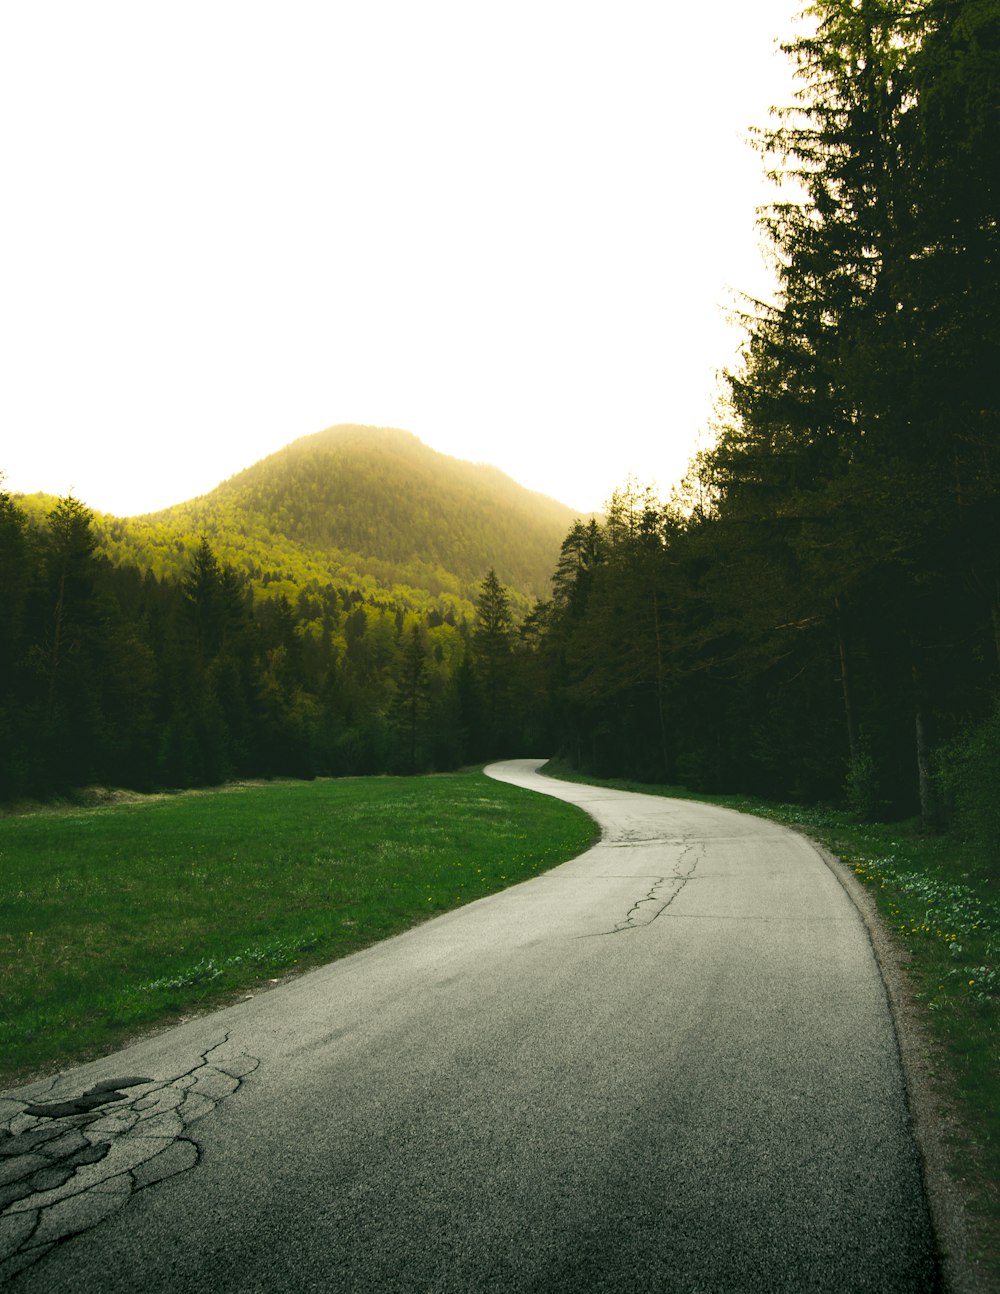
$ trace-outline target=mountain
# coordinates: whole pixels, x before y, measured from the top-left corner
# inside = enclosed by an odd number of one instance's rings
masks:
[[[261,590],[291,594],[311,583],[358,589],[365,596],[417,607],[439,599],[465,610],[491,566],[521,606],[548,595],[562,540],[577,514],[564,505],[519,485],[493,466],[474,464],[436,452],[407,431],[349,425],[336,427],[299,439],[224,482],[210,493],[147,516],[125,520],[101,516],[97,520],[103,548],[116,562],[136,564],[163,576],[179,574],[202,535],[206,537],[222,560],[244,571]]]

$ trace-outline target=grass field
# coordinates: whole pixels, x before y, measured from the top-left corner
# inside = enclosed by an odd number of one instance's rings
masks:
[[[469,773],[422,778],[371,778],[243,785],[92,807],[71,807],[0,817],[0,1088],[110,1050],[146,1028],[216,1005],[297,970],[336,959],[440,913],[542,872],[585,849],[597,835],[593,822],[574,807]],[[844,814],[736,797],[697,796],[684,790],[612,781],[606,785],[704,800],[773,818],[807,832],[848,863],[875,895],[884,919],[908,954],[916,993],[948,1062],[967,1132],[954,1146],[954,1174],[971,1187],[988,1261],[1000,1260],[1000,897],[991,865],[948,838],[921,838],[912,823],[858,826]]]
[[[144,1028],[229,999],[288,972],[333,960],[453,908],[528,878],[584,850],[596,836],[596,826],[579,809],[471,773],[419,778],[372,778],[238,785],[216,791],[149,797],[119,804],[40,811],[0,817],[0,1088],[109,1050]]]
[[[838,810],[769,803],[752,797],[698,795],[684,789],[610,780],[599,783],[627,790],[706,801],[776,820],[808,834],[845,862],[873,893],[885,925],[895,934],[907,963],[907,972],[924,1015],[928,1035],[938,1042],[949,1073],[946,1095],[954,1101],[965,1129],[953,1145],[952,1174],[967,1187],[980,1236],[983,1264],[995,1271],[1000,1289],[1000,891],[995,860],[982,856],[954,837],[922,837],[916,822],[860,825]],[[545,770],[568,780],[592,783],[600,779],[579,777],[554,762]]]

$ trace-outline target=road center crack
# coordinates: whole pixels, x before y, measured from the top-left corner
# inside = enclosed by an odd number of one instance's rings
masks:
[[[697,843],[688,843],[684,848],[678,860],[677,868],[671,875],[655,877],[649,891],[634,903],[624,918],[615,924],[611,930],[598,932],[602,935],[612,935],[642,928],[651,924],[672,904],[693,876],[701,856],[701,846]],[[675,886],[669,894],[663,894],[663,886]]]

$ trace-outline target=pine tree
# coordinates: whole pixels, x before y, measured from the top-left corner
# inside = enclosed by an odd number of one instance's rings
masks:
[[[482,584],[476,603],[476,622],[471,638],[473,668],[481,700],[482,726],[477,744],[480,751],[486,756],[502,754],[511,734],[512,718],[510,711],[512,694],[513,636],[513,619],[507,591],[500,582],[494,569],[490,568]]]
[[[399,658],[397,678],[397,691],[393,707],[393,724],[404,752],[403,765],[406,772],[415,774],[420,768],[420,756],[430,700],[430,680],[427,651],[423,628],[414,622],[405,638]]]
[[[0,618],[0,801],[29,789],[32,774],[31,731],[34,720],[30,709],[25,677],[26,621],[31,593],[38,577],[37,559],[31,543],[25,515],[8,493],[0,488],[0,592],[3,602]]]
[[[62,787],[89,782],[97,772],[101,722],[101,674],[99,656],[102,627],[102,611],[95,595],[96,562],[92,512],[71,495],[61,499],[49,513],[42,546],[44,578],[44,620],[34,655],[44,679],[44,697],[41,733],[50,785]]]

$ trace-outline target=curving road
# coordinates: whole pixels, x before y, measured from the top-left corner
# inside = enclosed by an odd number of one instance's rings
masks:
[[[602,824],[602,842],[571,863],[245,1002],[194,1021],[79,1070],[0,1099],[0,1273],[18,1292],[159,1291],[640,1291],[921,1291],[941,1288],[890,1014],[864,925],[833,874],[807,840],[773,824],[710,806],[555,782],[537,774],[541,760],[492,765],[489,775],[578,804]]]

